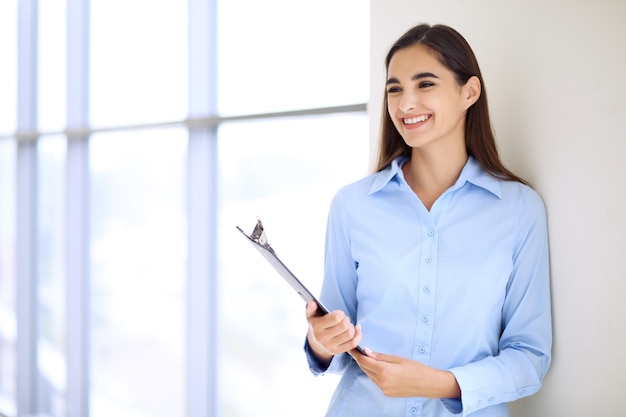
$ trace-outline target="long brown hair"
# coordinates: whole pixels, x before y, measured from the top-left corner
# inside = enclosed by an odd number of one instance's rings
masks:
[[[387,71],[391,60],[398,50],[406,48],[416,44],[422,44],[430,48],[441,63],[453,73],[459,85],[465,85],[471,76],[476,76],[480,81],[482,89],[479,99],[466,111],[465,128],[465,144],[468,155],[473,156],[480,165],[488,172],[495,177],[506,180],[517,181],[526,184],[524,180],[509,171],[500,160],[490,120],[485,86],[477,60],[471,48],[467,42],[456,30],[444,25],[435,25],[421,24],[410,29],[393,44],[386,57],[385,63]],[[384,95],[377,166],[376,173],[388,167],[395,158],[402,155],[410,158],[412,150],[405,142],[395,127],[387,110],[388,103],[386,91]]]

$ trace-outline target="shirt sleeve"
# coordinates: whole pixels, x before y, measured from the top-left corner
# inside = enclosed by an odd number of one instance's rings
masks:
[[[552,336],[552,328],[549,271],[549,257],[547,227],[545,208],[538,194],[529,188],[525,188],[526,192],[521,201],[517,245],[513,254],[513,269],[507,285],[507,291],[502,314],[502,333],[499,343],[499,354],[472,363],[450,369],[455,376],[462,392],[461,400],[441,400],[448,410],[456,414],[461,413],[465,416],[480,409],[503,402],[509,402],[533,394],[539,390],[551,360]]]
[[[315,376],[322,375],[328,373],[341,373],[348,365],[351,358],[347,353],[339,355],[335,355],[332,359],[330,364],[326,367],[319,363],[314,356],[311,351],[310,346],[306,338],[304,348],[308,364],[310,370]]]
[[[324,278],[321,291],[320,300],[330,311],[341,310],[348,315],[352,323],[356,325],[356,265],[351,253],[349,234],[349,230],[342,192],[339,191],[331,203],[327,224],[325,250],[324,273]],[[346,353],[334,356],[328,368],[324,370],[310,353],[308,343],[305,342],[305,350],[310,370],[316,375],[326,373],[343,373],[352,360],[350,355]]]

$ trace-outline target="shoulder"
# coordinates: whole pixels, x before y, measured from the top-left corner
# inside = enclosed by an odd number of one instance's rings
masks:
[[[339,189],[337,193],[337,198],[349,197],[358,199],[367,198],[389,188],[390,185],[392,189],[399,187],[400,181],[397,179],[401,172],[401,166],[406,162],[406,158],[400,157],[393,161],[388,167],[380,171],[368,175]]]
[[[370,174],[358,180],[343,186],[336,191],[334,199],[341,199],[356,200],[356,202],[361,201],[371,194],[375,188],[376,184],[385,174],[380,172],[376,173]]]
[[[396,182],[389,173],[381,172],[377,172],[366,176],[358,180],[343,186],[336,191],[330,205],[330,217],[341,218],[344,224],[352,223],[357,218],[362,219],[376,215],[380,210],[381,205],[389,204],[395,197],[386,193],[389,188],[390,182],[393,189]]]
[[[547,216],[545,204],[541,196],[536,190],[529,186],[515,181],[502,181],[502,197],[503,201],[508,202],[508,205],[515,214],[515,218],[519,230],[525,230],[529,228],[539,227],[543,228],[547,228]]]
[[[499,180],[501,185],[502,195],[502,199],[507,199],[520,205],[528,210],[534,210],[543,211],[546,209],[542,198],[538,192],[530,186],[516,181],[511,181]]]

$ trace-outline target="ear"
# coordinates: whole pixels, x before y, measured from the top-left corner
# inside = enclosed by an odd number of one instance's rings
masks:
[[[467,109],[473,105],[480,98],[481,92],[481,82],[477,76],[471,76],[463,87],[463,98],[465,101],[465,109]]]

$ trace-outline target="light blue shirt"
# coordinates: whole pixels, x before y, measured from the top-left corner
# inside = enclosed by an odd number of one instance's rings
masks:
[[[327,417],[448,416],[456,414],[496,417],[510,416],[506,403],[537,392],[550,363],[552,338],[547,227],[544,204],[538,194],[529,187],[517,182],[499,180],[487,174],[471,156],[455,184],[442,195],[428,211],[406,182],[401,169],[406,159],[398,158],[389,168],[340,189],[331,203],[326,238],[325,274],[320,299],[331,311],[341,309],[362,326],[363,338],[361,345],[378,352],[408,358],[454,373],[462,392],[461,399],[387,398],[348,354],[335,355],[328,369],[322,369],[306,349],[310,367],[314,374],[329,372],[343,374],[328,409]]]

